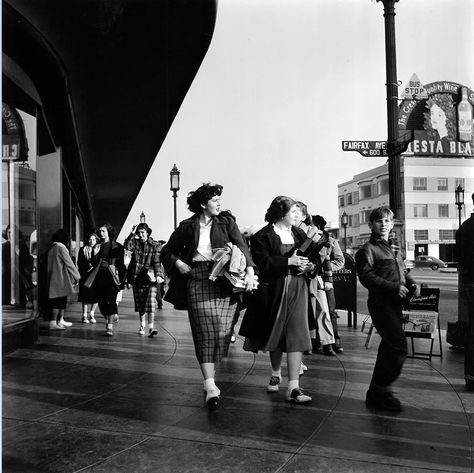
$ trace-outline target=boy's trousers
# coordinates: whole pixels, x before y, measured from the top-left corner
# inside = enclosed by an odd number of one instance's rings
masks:
[[[368,308],[374,325],[381,338],[371,384],[381,387],[387,387],[397,379],[401,372],[402,368],[407,356],[407,342],[405,334],[402,328],[402,307],[401,303],[397,301],[392,303],[375,299],[369,297],[368,304]]]

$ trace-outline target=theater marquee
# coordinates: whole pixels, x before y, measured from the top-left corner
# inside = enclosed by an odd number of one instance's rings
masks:
[[[409,144],[406,154],[425,156],[464,157],[474,158],[473,108],[474,104],[474,91],[460,84],[448,81],[441,81],[423,85],[409,83],[404,90],[423,90],[423,96],[413,93],[412,99],[404,93],[405,100],[400,103],[398,123],[401,137],[406,136],[408,130],[414,130],[414,140]]]

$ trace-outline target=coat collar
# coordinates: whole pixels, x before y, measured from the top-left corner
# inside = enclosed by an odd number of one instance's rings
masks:
[[[194,215],[182,221],[181,224],[188,225],[196,226],[199,228],[200,215],[198,214],[194,214]],[[212,225],[216,224],[221,225],[225,225],[229,222],[228,221],[226,217],[221,217],[220,215],[216,215],[218,216],[213,217],[213,221]]]
[[[274,230],[273,225],[269,223],[258,232],[255,235],[259,234],[263,236],[267,236],[271,240],[278,243],[279,241],[277,234]],[[306,238],[306,233],[301,229],[292,225],[292,231],[295,241],[295,245],[299,246]]]

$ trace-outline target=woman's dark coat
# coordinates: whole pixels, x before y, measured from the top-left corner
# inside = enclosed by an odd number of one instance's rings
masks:
[[[104,244],[101,244],[101,247],[99,251],[96,255],[92,255],[91,261],[95,268],[98,263],[100,266],[99,272],[94,283],[95,285],[98,279],[100,282],[99,286],[108,285],[114,288],[116,286],[108,268],[110,265],[114,265],[118,273],[118,276],[121,282],[118,288],[119,290],[124,289],[126,269],[124,262],[124,247],[116,241],[110,241],[111,245],[110,253],[106,259],[103,252]],[[97,295],[104,289],[99,289],[94,286],[94,290],[98,291]]]
[[[199,215],[196,214],[191,217],[182,221],[178,227],[170,237],[166,245],[162,248],[161,259],[167,275],[171,277],[169,288],[164,299],[174,305],[175,309],[182,310],[187,309],[187,295],[186,291],[187,281],[187,276],[182,276],[176,268],[175,264],[178,259],[192,267],[192,259],[197,249],[199,242],[200,230]],[[254,265],[249,249],[243,239],[241,232],[232,218],[218,215],[213,217],[213,221],[211,226],[210,237],[212,249],[222,248],[230,241],[239,248],[245,256],[248,266]]]
[[[238,334],[258,341],[260,346],[264,346],[271,332],[278,309],[284,285],[284,279],[288,274],[288,256],[281,256],[281,240],[274,230],[272,224],[268,224],[258,232],[252,236],[250,245],[253,258],[259,272],[259,289],[249,297],[247,309]],[[306,233],[301,229],[293,226],[292,231],[295,243],[290,252],[290,256],[307,238]]]

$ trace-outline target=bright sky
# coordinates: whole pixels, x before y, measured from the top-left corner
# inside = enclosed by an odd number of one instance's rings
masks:
[[[353,179],[353,175],[383,164],[384,158],[366,158],[355,152],[342,152],[341,140],[387,140],[385,72],[385,51],[383,5],[372,0],[219,0],[215,32],[207,54],[124,225],[118,240],[122,242],[143,211],[156,239],[167,240],[173,229],[173,200],[169,185],[169,172],[175,162],[181,173],[181,189],[178,194],[178,222],[192,215],[186,207],[186,195],[206,181],[223,185],[222,208],[233,212],[241,229],[263,223],[265,211],[274,197],[283,194],[305,202],[312,214],[320,214],[336,225],[338,217],[337,184]],[[397,76],[404,86],[415,72],[423,84],[445,80],[460,83],[474,90],[474,0],[400,0],[396,5]]]

